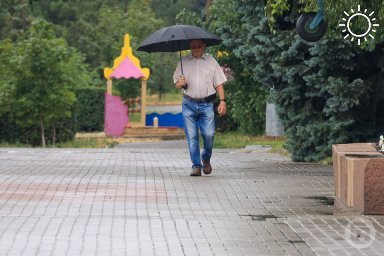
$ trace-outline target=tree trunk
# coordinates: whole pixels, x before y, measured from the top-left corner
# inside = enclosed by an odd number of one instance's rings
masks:
[[[41,113],[40,115],[40,119],[41,135],[42,145],[45,149],[46,146],[45,135],[45,130],[44,126],[43,117]]]
[[[206,10],[212,5],[213,1],[214,0],[206,0],[206,5],[205,6]]]
[[[158,98],[160,101],[163,97],[163,92],[162,94],[163,88],[163,87],[162,83],[159,83],[158,86]]]
[[[125,0],[125,5],[124,10],[125,8],[125,14],[129,13],[128,12],[128,10],[129,0]]]
[[[206,0],[205,8],[206,18],[207,23],[209,19],[209,9],[213,2],[213,0]]]
[[[56,137],[56,127],[54,124],[52,134],[52,145],[55,145]]]

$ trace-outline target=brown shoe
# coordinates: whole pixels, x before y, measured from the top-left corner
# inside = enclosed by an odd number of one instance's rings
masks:
[[[209,174],[212,172],[212,167],[209,160],[204,160],[203,158],[203,170],[204,174],[208,175]]]
[[[201,176],[201,167],[194,167],[191,173],[190,172],[190,176]]]

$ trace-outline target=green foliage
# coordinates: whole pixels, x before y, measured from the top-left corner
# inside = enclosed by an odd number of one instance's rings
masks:
[[[9,101],[1,101],[5,106],[3,114],[7,117],[11,124],[16,124],[19,141],[34,144],[39,144],[39,138],[44,147],[46,143],[46,137],[49,136],[52,143],[62,139],[67,139],[73,137],[75,127],[67,124],[72,114],[72,107],[76,100],[74,90],[88,85],[90,78],[87,68],[83,63],[83,58],[74,48],[70,48],[63,39],[56,38],[50,24],[42,20],[37,19],[33,23],[27,34],[17,43],[12,47],[7,46],[7,43],[2,43],[3,47],[8,47],[10,53],[9,58],[2,64],[8,68],[0,71],[0,77],[8,77],[2,87],[8,87],[7,93]]]
[[[318,161],[331,155],[331,144],[344,143],[354,141],[364,141],[375,136],[380,128],[375,119],[375,113],[383,100],[383,90],[373,86],[369,79],[363,80],[358,72],[357,57],[362,54],[357,48],[341,40],[329,39],[316,44],[309,44],[301,40],[295,41],[273,61],[276,65],[274,67],[276,78],[282,82],[275,95],[279,108],[279,114],[283,121],[288,139],[287,148],[292,154],[293,161]],[[373,71],[372,76],[378,76]],[[350,73],[356,73],[352,77]]]
[[[129,33],[131,36],[131,45],[134,50],[134,53],[141,61],[142,66],[147,66],[153,63],[154,56],[135,51],[144,38],[157,29],[158,29],[164,25],[162,21],[156,18],[147,1],[131,1],[131,2],[126,13],[120,9],[103,7],[100,11],[99,21],[95,25],[95,27],[90,27],[89,37],[82,37],[82,39],[88,41],[79,41],[75,38],[68,40],[71,42],[76,42],[76,47],[86,53],[87,57],[94,67],[98,67],[102,68],[111,65],[113,59],[119,56],[123,43],[123,37],[125,33]],[[75,34],[73,32],[71,36],[75,37],[77,33],[82,33],[88,29],[83,29]],[[73,29],[78,29],[77,24],[73,24]]]
[[[199,13],[193,12],[184,8],[177,14],[176,19],[177,23],[180,24],[192,25],[200,27],[205,27],[206,24],[205,23],[203,18],[205,13],[203,12],[202,11],[202,15],[197,14]]]
[[[74,122],[76,125],[76,130],[83,132],[104,131],[104,102],[105,88],[85,88],[77,90],[76,96],[77,94],[77,101],[75,106],[74,115]]]
[[[19,136],[24,132],[21,128],[16,125],[16,118],[12,111],[13,107],[13,103],[12,94],[14,90],[16,76],[13,73],[12,68],[10,64],[10,60],[14,55],[16,51],[13,43],[9,40],[0,41],[0,142],[16,142]]]
[[[159,53],[153,54],[156,59],[153,64],[151,70],[151,77],[148,81],[148,87],[151,92],[157,92],[160,97],[164,96],[165,93],[174,91],[173,76],[174,71],[176,67],[178,60],[178,52],[176,53]]]
[[[0,115],[10,111],[10,105],[9,103],[11,99],[11,92],[14,85],[14,78],[15,78],[12,74],[12,69],[8,62],[12,58],[15,51],[14,46],[10,40],[6,40],[4,41],[0,41]]]
[[[113,138],[105,138],[103,137],[99,138],[95,138],[89,137],[91,138],[77,138],[73,140],[61,143],[59,143],[54,147],[63,148],[114,148],[115,146],[119,144],[120,143]]]
[[[288,139],[286,146],[295,161],[317,161],[330,157],[332,144],[356,141],[366,141],[376,137],[384,128],[382,118],[383,114],[384,92],[381,84],[384,68],[384,60],[383,43],[377,44],[373,51],[366,51],[359,48],[347,41],[337,37],[326,38],[317,43],[309,43],[302,40],[298,37],[295,30],[279,30],[272,34],[269,27],[268,19],[263,16],[263,6],[256,0],[237,1],[233,0],[233,11],[237,9],[237,14],[230,23],[219,24],[218,29],[224,39],[224,45],[229,48],[242,64],[243,69],[241,73],[250,75],[250,79],[255,83],[267,89],[273,88],[270,98],[278,105],[278,112],[283,122]],[[239,66],[237,62],[230,61],[229,65],[234,68]],[[250,107],[243,103],[245,113]],[[234,33],[237,26],[242,32]]]
[[[230,115],[236,122],[238,126],[238,131],[251,135],[259,135],[264,134],[265,128],[266,95],[265,91],[258,86],[251,82],[249,78],[243,79],[236,79],[238,81],[227,84],[226,89],[227,97],[231,102],[228,106]]]
[[[229,118],[226,119],[226,127],[230,129],[236,129],[241,132],[253,135],[260,135],[264,133],[265,127],[265,113],[267,92],[269,91],[262,87],[260,81],[253,79],[252,74],[249,70],[248,63],[242,60],[241,56],[235,53],[239,46],[246,42],[250,27],[241,20],[242,13],[238,9],[240,6],[234,1],[216,0],[210,8],[210,14],[208,26],[210,30],[215,32],[220,35],[223,40],[223,44],[213,49],[218,52],[226,53],[217,59],[221,65],[230,68],[233,74],[233,80],[227,83],[225,86],[227,102],[227,109]]]
[[[152,93],[158,92],[160,97],[165,93],[174,90],[172,75],[178,59],[178,55],[169,53],[159,54],[149,54],[135,51],[144,38],[157,29],[174,23],[176,14],[183,8],[201,13],[205,6],[205,1],[201,0],[190,1],[186,0],[167,1],[147,0],[75,0],[71,1],[55,0],[39,0],[35,1],[19,0],[0,0],[0,116],[1,120],[0,140],[38,144],[52,143],[72,137],[77,127],[83,130],[102,130],[101,110],[93,112],[85,109],[86,104],[91,105],[91,99],[85,96],[85,104],[74,94],[80,88],[91,85],[95,86],[104,85],[103,68],[112,66],[114,58],[119,56],[123,43],[123,36],[128,32],[131,36],[131,45],[134,53],[141,61],[141,66],[151,68],[151,76],[147,86]],[[140,82],[135,80],[120,80],[114,82],[114,93],[124,98],[138,96],[140,91]],[[103,108],[103,95],[95,93],[95,99],[100,100],[99,105],[93,101],[94,109]],[[85,115],[89,118],[82,122]],[[77,107],[81,108],[80,114]]]
[[[140,59],[142,67],[149,67],[151,70],[151,76],[147,86],[153,91],[159,91],[160,94],[170,90],[173,86],[173,82],[169,79],[164,78],[172,77],[172,73],[177,61],[177,56],[170,54],[150,54],[136,51],[139,45],[149,34],[162,27],[166,24],[161,18],[165,17],[167,14],[160,15],[159,10],[167,10],[168,15],[177,10],[177,8],[170,8],[165,1],[160,2],[147,0],[143,1],[139,0],[116,0],[112,1],[94,0],[81,0],[69,1],[55,0],[53,1],[43,0],[31,2],[32,13],[36,16],[42,17],[55,24],[54,28],[57,35],[64,38],[68,41],[69,45],[76,48],[86,56],[85,60],[90,66],[94,70],[99,74],[99,80],[94,82],[98,84],[104,83],[103,68],[112,66],[114,60],[120,53],[123,44],[124,34],[129,33],[131,37],[131,45],[134,55]],[[115,83],[118,95],[134,97],[138,96],[140,91],[140,85],[135,85],[130,81],[121,80]],[[192,7],[190,1],[176,1],[175,6],[185,6]],[[155,10],[160,16],[156,19]],[[153,11],[151,6],[156,6]],[[157,69],[162,69],[160,73]]]
[[[153,9],[155,13],[157,18],[161,18],[165,21],[167,25],[175,25],[177,20],[175,18],[180,11],[181,10],[185,9],[186,10],[190,10],[192,9],[193,1],[187,0],[152,0],[152,9]]]
[[[262,137],[245,135],[237,132],[227,132],[225,133],[221,132],[215,137],[214,142],[214,148],[243,148],[248,145],[258,145],[271,146],[274,152],[279,152],[283,151],[283,146],[286,140],[274,140]]]
[[[20,134],[22,134],[22,130],[16,125],[16,121],[14,120],[14,116],[9,113],[3,113],[1,114],[0,115],[0,142],[14,142],[18,141]]]
[[[11,39],[12,41],[16,41],[22,33],[26,31],[29,26],[31,21],[29,5],[28,6],[29,0],[2,0],[0,3],[0,40],[7,39]]]
[[[151,68],[151,76],[147,86],[152,93],[157,92],[161,95],[173,89],[172,75],[178,59],[176,54],[147,54],[135,50],[146,36],[167,24],[161,18],[157,18],[152,8],[152,1],[128,0],[75,0],[71,1],[53,0],[28,1],[24,0],[0,0],[0,114],[1,120],[0,141],[17,141],[35,144],[47,142],[49,143],[73,136],[76,126],[75,121],[79,121],[81,129],[102,130],[101,111],[97,111],[97,115],[91,118],[91,123],[84,124],[73,116],[76,99],[75,90],[86,85],[104,85],[103,68],[112,66],[114,58],[120,55],[124,34],[129,33],[134,54],[141,60],[141,66]],[[122,80],[114,82],[114,93],[123,97],[137,97],[140,91],[140,81]],[[180,1],[175,2],[174,7],[178,5],[189,8],[201,5],[204,1]],[[171,8],[164,2],[158,2],[158,7],[163,6],[168,12],[179,11],[178,8]],[[97,72],[90,72],[84,62],[89,64],[90,69]],[[41,18],[51,22],[50,24],[44,22]],[[97,108],[103,108],[102,102]],[[31,28],[31,22],[36,20]]]
[[[269,0],[266,2],[268,2],[267,6],[270,6],[271,10],[271,12],[270,10],[271,15],[282,15],[287,11],[290,9],[290,5],[288,0]]]

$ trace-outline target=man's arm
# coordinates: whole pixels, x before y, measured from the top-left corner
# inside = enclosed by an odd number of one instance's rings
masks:
[[[216,89],[217,94],[219,95],[220,103],[218,107],[218,112],[220,116],[222,116],[226,114],[226,107],[225,96],[224,89],[222,84],[221,84],[217,86]]]
[[[225,95],[223,85],[221,84],[216,87],[216,91],[218,94],[220,99],[225,99]]]

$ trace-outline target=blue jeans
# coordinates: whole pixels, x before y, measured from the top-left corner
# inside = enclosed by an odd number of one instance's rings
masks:
[[[197,103],[183,97],[182,100],[182,113],[185,126],[185,132],[188,143],[191,161],[192,161],[192,168],[197,167],[202,167],[201,158],[209,161],[212,155],[213,144],[214,140],[215,126],[213,102],[209,103]],[[204,148],[203,152],[200,158],[199,135],[199,129],[202,136],[204,143]]]

